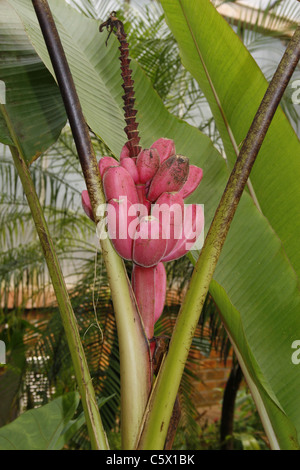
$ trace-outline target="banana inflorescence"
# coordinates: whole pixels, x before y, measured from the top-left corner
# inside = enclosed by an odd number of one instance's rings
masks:
[[[202,207],[195,204],[185,205],[184,200],[198,187],[203,175],[202,169],[190,164],[187,157],[176,154],[173,139],[160,138],[148,149],[144,149],[136,156],[131,156],[128,142],[122,149],[119,162],[111,157],[102,157],[99,162],[99,169],[107,202],[106,215],[107,231],[115,249],[122,258],[133,261],[132,285],[148,339],[152,339],[154,332],[154,325],[163,311],[166,293],[166,274],[164,263],[184,256],[191,248],[203,230],[204,218]],[[91,205],[87,191],[82,191],[82,205],[87,215],[94,221]]]

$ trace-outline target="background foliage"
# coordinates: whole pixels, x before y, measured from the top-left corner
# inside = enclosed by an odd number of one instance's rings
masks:
[[[74,382],[70,373],[71,365],[57,309],[49,303],[49,281],[42,255],[7,147],[2,147],[0,170],[1,185],[0,214],[1,259],[0,264],[2,338],[8,346],[8,365],[0,377],[1,411],[2,425],[10,421],[21,411],[33,408],[74,389]],[[96,253],[93,226],[84,215],[80,205],[80,193],[83,188],[78,160],[68,125],[59,138],[40,158],[31,164],[31,171],[67,278],[97,394],[105,397],[114,396],[103,406],[102,413],[105,427],[113,432],[118,429],[119,391],[118,347],[105,270],[100,254]],[[155,2],[147,8],[139,11],[120,2],[118,14],[125,24],[131,47],[131,55],[140,66],[132,66],[143,84],[146,76],[160,100],[155,101],[156,114],[162,110],[163,128],[167,131],[167,110],[175,116],[193,125],[213,141],[213,148],[204,137],[198,137],[210,158],[205,160],[211,215],[221,192],[227,173],[222,163],[217,163],[218,158],[215,149],[228,157],[221,130],[217,125],[201,87],[201,83],[182,65],[180,51],[175,38],[166,24],[161,6]],[[253,55],[257,57],[272,46],[278,55],[282,52],[286,39],[282,37],[280,27],[283,17],[287,15],[283,2],[278,2],[274,20],[276,28],[274,33],[263,29],[269,10],[250,32],[240,23],[233,27]],[[122,117],[119,108],[121,89],[111,111],[111,100],[101,112],[114,113],[114,128],[102,129],[103,122],[97,113],[89,113],[93,131],[93,141],[98,155],[117,153],[122,139]],[[201,337],[201,325],[193,346],[207,354],[217,338],[222,342],[222,352],[228,353],[229,343],[220,323],[215,303],[211,301],[207,303],[202,320],[202,326],[210,318],[211,344]],[[194,420],[195,410],[190,400],[192,372],[188,363],[181,389],[183,413],[182,428],[191,435],[189,443],[200,434]],[[68,2],[89,18],[106,19],[108,12],[117,7],[110,2],[72,1]],[[193,266],[187,258],[169,265],[169,283],[184,289],[190,272]],[[289,88],[283,104],[284,110],[295,130],[299,131],[299,109],[289,100],[293,89]],[[150,144],[157,129],[149,117],[141,115],[141,130],[145,143]],[[157,331],[171,332],[175,312],[166,309],[162,320],[157,326]],[[81,429],[73,438],[72,446],[83,448],[89,445],[85,432]],[[182,125],[183,135],[180,146],[187,148],[195,130]],[[278,60],[275,54],[262,70],[269,80]],[[37,300],[42,308],[29,314],[27,306]],[[116,45],[112,43],[109,54],[104,53],[102,60],[111,60],[111,52],[116,56]],[[116,62],[112,70],[115,88],[119,86]],[[286,296],[293,300],[291,284],[286,283]],[[147,99],[140,93],[137,100],[146,109]],[[100,92],[109,79],[109,73],[100,84],[97,77]],[[230,270],[240,262],[237,257],[229,266]],[[174,120],[169,133],[173,132],[179,122]],[[236,280],[240,275],[239,267],[233,274]],[[272,289],[264,300],[268,301],[274,293]],[[215,165],[216,170],[209,176],[209,168]],[[247,258],[247,248],[243,244],[241,248]],[[85,106],[89,106],[89,97],[83,99]],[[256,212],[251,220],[256,221],[260,218]],[[272,229],[263,225],[263,234]],[[296,14],[292,9],[287,13],[293,18]],[[98,119],[101,136],[96,125],[92,125]],[[248,282],[254,271],[243,279]],[[249,216],[248,210],[244,209],[245,218]],[[245,304],[248,299],[244,294],[242,300]],[[243,207],[249,209],[249,201]]]

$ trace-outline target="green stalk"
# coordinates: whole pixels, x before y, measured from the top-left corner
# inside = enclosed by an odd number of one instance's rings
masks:
[[[128,450],[134,449],[148,399],[151,384],[151,380],[149,362],[149,352],[148,343],[141,320],[126,272],[123,261],[115,252],[111,245],[110,240],[101,242],[102,252],[106,267],[112,296],[118,332],[120,363],[121,389],[121,419],[122,449]]]
[[[141,434],[139,449],[163,449],[171,414],[192,340],[214,272],[232,220],[258,153],[276,110],[287,85],[300,58],[300,27],[298,27],[286,50],[262,101],[244,142],[216,212],[200,255],[195,267],[187,292],[179,313],[170,344],[169,351],[158,375],[147,409],[144,427]],[[270,430],[269,419],[265,431]],[[272,435],[272,442],[276,444]]]
[[[94,450],[108,449],[108,442],[103,427],[90,374],[79,333],[76,319],[67,290],[62,272],[41,206],[29,171],[24,158],[12,125],[7,114],[4,106],[0,104],[2,113],[15,145],[10,147],[13,160],[23,186],[39,238],[52,282],[61,316],[63,325],[71,355],[75,375],[84,411],[92,447]]]

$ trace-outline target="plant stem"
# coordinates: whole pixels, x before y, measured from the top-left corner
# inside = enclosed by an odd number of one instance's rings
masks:
[[[110,286],[117,326],[120,356],[121,384],[121,416],[122,444],[124,449],[132,449],[135,444],[150,390],[151,382],[149,359],[149,347],[147,339],[123,261],[117,254],[107,237],[100,240],[101,247]],[[90,199],[95,221],[101,223],[102,216],[98,210],[106,202],[103,192],[100,174],[87,125],[85,121],[73,79],[59,36],[53,17],[48,4],[47,0],[31,0],[35,9],[61,93],[69,120]]]
[[[233,434],[234,426],[234,417],[236,397],[241,383],[243,378],[242,370],[238,362],[237,362],[232,365],[229,377],[224,390],[222,406],[222,410],[220,426],[220,446],[222,450],[234,450],[234,438]]]
[[[298,27],[283,56],[263,99],[245,139],[212,222],[203,247],[196,265],[184,300],[180,310],[169,347],[169,351],[158,375],[148,407],[149,412],[145,418],[145,424],[141,437],[139,447],[143,449],[162,449],[164,444],[171,414],[192,340],[212,278],[234,215],[256,158],[283,94],[300,58],[300,27]]]
[[[265,431],[268,438],[269,443],[272,450],[280,450],[278,439],[275,432],[269,416],[263,399],[261,394],[252,377],[251,374],[247,368],[246,364],[242,355],[240,352],[234,339],[226,328],[227,333],[236,355],[238,362],[251,393],[253,399],[255,403],[257,411],[264,426]]]
[[[78,329],[77,321],[75,316],[67,290],[62,272],[48,228],[32,179],[25,161],[20,152],[20,148],[10,146],[11,153],[17,170],[23,186],[44,254],[55,293],[72,359],[76,379],[81,398],[92,447],[94,450],[108,449],[108,444],[100,416],[98,407],[92,382]]]

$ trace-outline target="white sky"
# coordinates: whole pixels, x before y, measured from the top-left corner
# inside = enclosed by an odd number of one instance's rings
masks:
[[[259,8],[259,7],[263,9],[265,8],[271,3],[275,2],[275,0],[237,0],[240,2],[239,3],[254,7]],[[284,2],[282,2],[282,6],[288,11],[288,7],[294,5],[298,4],[299,6],[299,18],[300,16],[300,6],[299,2],[300,0],[284,0]],[[151,0],[130,0],[131,4],[136,7],[140,7],[151,3]],[[103,0],[92,0],[92,3],[95,5],[99,4]],[[65,0],[69,3],[70,0]],[[221,3],[221,0],[219,0],[218,4],[219,3]]]
[[[242,3],[248,6],[252,6],[257,7],[266,8],[270,2],[270,0],[239,0],[239,3]],[[297,0],[285,0],[285,3],[293,3],[297,2]]]
[[[248,6],[256,7],[258,8],[260,7],[264,9],[265,8],[269,5],[270,1],[271,0],[239,0],[239,3],[242,3]],[[137,6],[141,5],[145,5],[151,3],[151,0],[131,0],[132,5]],[[284,3],[289,5],[299,3],[298,0],[285,0],[285,2]],[[300,4],[299,6],[299,15],[300,13]]]

